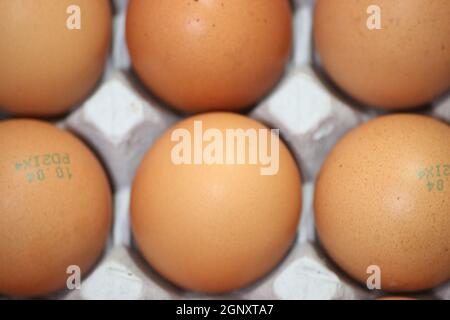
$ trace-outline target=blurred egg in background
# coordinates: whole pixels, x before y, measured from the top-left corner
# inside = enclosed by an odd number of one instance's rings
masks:
[[[425,1],[419,0],[380,0],[376,1],[366,0],[347,0],[343,1],[325,0],[317,0],[314,19],[314,35],[315,45],[325,72],[342,90],[360,102],[382,109],[393,110],[408,109],[426,105],[447,92],[450,88],[450,1],[444,0]]]
[[[29,116],[53,116],[62,114],[79,103],[93,90],[103,71],[110,48],[112,25],[111,3],[107,0],[22,0],[8,1],[2,0],[0,4],[0,108],[8,113]]]

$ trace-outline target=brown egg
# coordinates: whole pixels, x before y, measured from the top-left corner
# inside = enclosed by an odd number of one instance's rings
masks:
[[[13,1],[0,1],[0,107],[9,113],[33,116],[51,116],[63,113],[78,103],[87,96],[101,76],[110,46],[111,28],[111,8],[108,0],[17,0]]]
[[[144,257],[158,272],[180,287],[191,290],[216,293],[229,291],[248,285],[271,271],[286,254],[295,237],[301,209],[301,180],[295,161],[276,134],[269,144],[259,132],[267,132],[266,127],[254,120],[243,116],[225,113],[212,113],[197,116],[182,121],[166,132],[147,153],[137,173],[133,186],[131,203],[132,225],[135,239]],[[226,138],[227,131],[241,129],[249,134],[242,150],[237,139]],[[257,156],[258,152],[272,157],[272,166],[262,158]],[[204,153],[198,152],[203,137]],[[186,148],[179,150],[181,136]],[[238,164],[238,156],[244,156],[245,161]],[[271,167],[276,169],[264,173],[263,168]],[[177,159],[180,155],[185,158],[182,163]],[[258,161],[250,162],[253,154]],[[267,154],[261,145],[268,146]],[[277,143],[279,150],[272,149]],[[211,148],[216,144],[215,153]]]
[[[40,296],[66,287],[66,282],[71,274],[66,273],[69,266],[78,266],[83,274],[89,270],[102,252],[111,224],[111,194],[106,176],[100,164],[87,147],[71,134],[46,123],[30,120],[0,121],[0,293],[12,296]]]
[[[221,110],[235,110],[247,107],[257,102],[274,86],[282,74],[286,63],[289,59],[292,45],[292,21],[290,3],[286,0],[232,0],[222,1],[200,0],[180,0],[162,1],[130,0],[127,19],[127,41],[134,68],[145,84],[159,97],[177,109],[190,112]]]
[[[384,297],[376,299],[377,300],[387,300],[398,301],[396,300],[403,301],[413,301],[418,299],[408,297],[394,296],[392,297]]]
[[[315,200],[315,213],[317,232],[325,249],[338,265],[356,279],[366,284],[376,267],[380,267],[382,291],[413,291],[431,288],[450,279],[450,126],[433,119],[417,115],[393,115],[375,119],[352,131],[339,142],[328,157],[317,180]]]
[[[323,66],[330,77],[348,94],[364,103],[385,109],[405,109],[419,106],[430,102],[450,89],[450,1],[446,0],[425,1],[421,0],[348,0],[344,1],[326,0],[317,0],[314,25],[314,38]]]

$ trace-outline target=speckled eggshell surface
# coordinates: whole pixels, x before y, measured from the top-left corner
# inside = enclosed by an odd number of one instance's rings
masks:
[[[315,206],[316,226],[320,240],[328,253],[342,269],[364,284],[373,272],[367,273],[369,265],[380,267],[382,289],[389,291],[415,291],[434,287],[450,279],[450,126],[425,116],[403,114],[380,117],[353,130],[338,143],[325,162],[316,185]]]
[[[175,108],[183,111],[194,112],[241,109],[250,106],[267,94],[280,78],[290,57],[293,37],[291,8],[288,0],[226,0],[180,0],[162,1],[130,0],[127,17],[127,42],[135,71],[152,92]]]
[[[325,71],[337,85],[351,96],[364,103],[384,109],[406,109],[423,105],[442,95],[450,89],[450,1],[446,0],[425,1],[421,0],[347,0],[343,1],[327,0],[318,0],[316,4],[314,26],[315,44]],[[371,29],[375,26],[382,29]]]
[[[134,236],[140,250],[151,266],[172,283],[189,290],[216,293],[229,291],[247,286],[271,271],[287,253],[295,238],[301,210],[301,179],[296,163],[284,144],[279,144],[279,170],[272,175],[261,175],[260,165],[252,164],[174,164],[171,154],[176,142],[170,141],[174,130],[183,129],[194,135],[194,123],[201,120],[203,131],[214,129],[218,133],[224,133],[228,129],[267,129],[257,121],[240,115],[224,113],[210,113],[189,118],[180,122],[166,132],[147,153],[137,173],[133,186],[131,203],[132,225]],[[250,150],[247,143],[246,154]]]
[[[71,134],[46,123],[32,120],[8,120],[0,122],[0,289],[0,293],[12,296],[41,296],[66,287],[66,282],[70,274],[65,273],[69,266],[78,266],[83,276],[93,265],[101,254],[110,230],[112,215],[111,193],[107,178],[99,162],[84,144]]]
[[[30,116],[54,116],[65,112],[80,102],[93,90],[103,71],[110,45],[112,24],[111,3],[107,0],[1,0],[0,5],[0,108],[9,113]]]

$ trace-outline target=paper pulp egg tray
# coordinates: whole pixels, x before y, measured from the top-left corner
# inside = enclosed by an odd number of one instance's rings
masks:
[[[129,212],[130,190],[135,171],[143,156],[155,140],[168,128],[183,117],[162,105],[148,93],[133,74],[125,40],[125,24],[127,0],[115,0],[114,35],[112,51],[103,79],[91,96],[62,119],[57,120],[56,124],[74,132],[90,145],[100,157],[112,179],[114,192],[114,224],[104,255],[90,273],[84,276],[81,289],[61,292],[47,298],[54,299],[221,299],[280,300],[321,299],[374,299],[384,294],[378,291],[371,291],[355,282],[339,270],[327,257],[317,241],[314,226],[313,203],[314,180],[326,156],[334,145],[346,132],[383,113],[376,110],[355,105],[328,83],[321,70],[314,52],[312,37],[312,19],[314,0],[295,0],[295,46],[291,61],[283,78],[270,95],[248,113],[249,116],[280,130],[280,134],[290,147],[301,169],[303,180],[303,210],[296,241],[287,257],[268,275],[251,286],[225,295],[214,296],[184,291],[173,286],[151,269],[141,256],[133,243],[130,227]],[[422,112],[450,123],[450,97],[436,102]],[[450,283],[413,297],[428,299],[450,299]]]

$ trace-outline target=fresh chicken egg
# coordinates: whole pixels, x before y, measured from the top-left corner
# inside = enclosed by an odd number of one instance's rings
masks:
[[[446,0],[425,1],[421,0],[347,0],[343,1],[327,0],[318,0],[316,4],[314,23],[314,37],[317,50],[326,73],[341,89],[360,102],[383,109],[407,109],[422,106],[450,91],[450,1]]]
[[[87,97],[94,88],[103,71],[110,47],[112,18],[111,7],[109,0],[19,0],[9,1],[1,0],[0,5],[0,108],[11,114],[31,116],[54,116],[64,113]]]
[[[67,283],[76,284],[75,279],[83,280],[83,276],[90,270],[103,251],[110,229],[112,217],[112,197],[107,177],[99,162],[90,150],[75,136],[50,124],[38,121],[21,119],[0,121],[0,294],[16,297],[27,297],[42,296],[67,287]],[[74,281],[70,281],[69,276],[73,276]]]
[[[145,85],[157,96],[176,109],[189,112],[198,112],[224,110],[239,110],[253,105],[269,92],[280,78],[290,57],[292,44],[292,15],[289,0],[229,0],[225,1],[213,0],[180,0],[162,1],[130,0],[127,17],[127,42],[134,69]]]
[[[418,291],[433,288],[450,279],[450,128],[447,124],[425,116],[401,114],[377,118],[351,131],[337,144],[325,162],[316,183],[315,205],[315,218],[318,235],[322,244],[330,256],[343,270],[362,283],[387,291]]]
[[[189,118],[180,122],[166,132],[148,152],[138,170],[133,184],[131,206],[132,229],[137,245],[144,257],[154,269],[167,279],[178,286],[189,290],[216,293],[225,292],[247,286],[270,272],[286,255],[295,238],[301,210],[301,181],[299,172],[293,157],[278,136],[259,122],[240,115],[224,113],[210,113]],[[239,132],[246,134],[244,138]]]

